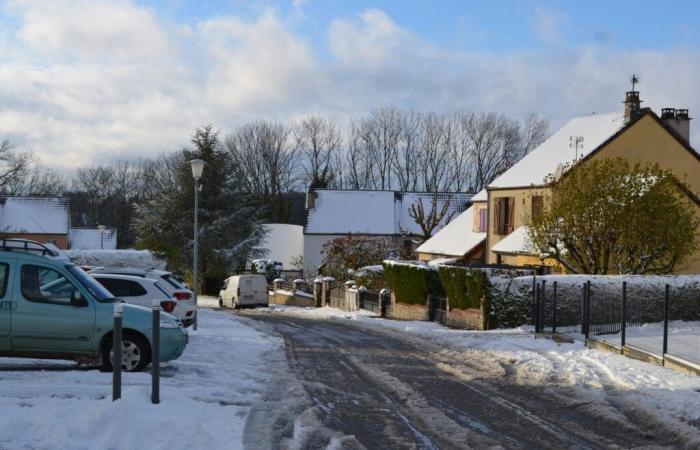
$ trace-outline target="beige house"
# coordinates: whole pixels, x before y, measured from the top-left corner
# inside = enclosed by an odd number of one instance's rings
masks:
[[[473,205],[467,210],[472,216],[472,228],[463,230],[463,241],[471,241],[474,233],[486,233],[481,244],[485,263],[521,266],[550,266],[555,270],[560,270],[555,262],[539,256],[529,244],[526,225],[530,217],[538,213],[549,190],[543,181],[547,175],[556,173],[562,165],[577,160],[582,164],[595,159],[621,157],[633,162],[656,163],[674,173],[679,180],[688,184],[689,191],[682,191],[695,203],[696,215],[700,218],[700,156],[689,144],[689,118],[687,109],[664,108],[660,117],[649,109],[640,107],[639,91],[631,91],[626,94],[625,113],[597,114],[573,119],[511,168],[493,181],[486,189],[476,194],[472,199]],[[700,251],[678,268],[677,273],[700,273]],[[439,233],[418,249],[419,252],[430,247],[432,239],[441,239]],[[441,256],[421,253],[421,258],[427,259]],[[477,251],[475,246],[470,252]]]

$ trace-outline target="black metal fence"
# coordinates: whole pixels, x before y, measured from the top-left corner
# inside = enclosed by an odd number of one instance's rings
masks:
[[[382,317],[386,317],[391,315],[391,295],[389,291],[385,290],[381,292],[375,292],[364,289],[360,289],[359,296],[359,307],[368,311],[374,312]]]
[[[430,295],[428,301],[428,312],[429,320],[445,325],[447,322],[447,300],[446,298]]]
[[[580,332],[585,338],[598,337],[623,349],[631,346],[646,351],[663,359],[669,356],[683,359],[695,363],[700,363],[700,290],[674,289],[669,285],[661,286],[644,286],[645,293],[629,291],[627,282],[622,282],[619,287],[593,285],[589,281],[580,286],[580,300],[577,314],[573,314],[572,304],[561,304],[556,281],[550,283],[533,279],[533,320],[536,332]]]

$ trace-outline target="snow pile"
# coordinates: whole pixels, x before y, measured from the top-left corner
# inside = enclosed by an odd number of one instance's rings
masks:
[[[166,262],[158,258],[149,250],[137,250],[133,249],[113,250],[99,250],[64,250],[62,253],[69,257],[75,264],[83,266],[97,266],[114,268],[119,267],[128,267],[148,269],[166,269]]]
[[[239,319],[229,314],[200,309],[200,329],[190,334],[190,342],[181,359],[162,365],[161,405],[150,404],[150,373],[123,374],[122,399],[116,402],[111,401],[111,373],[102,373],[96,370],[70,370],[72,363],[33,360],[28,362],[43,370],[7,371],[13,367],[21,368],[27,360],[0,358],[2,381],[0,389],[0,448],[65,449],[90,449],[99,448],[122,449],[229,449],[242,448],[244,424],[251,404],[259,399],[270,376],[266,369],[266,353],[280,351],[282,341],[259,332],[247,325],[245,319]]]

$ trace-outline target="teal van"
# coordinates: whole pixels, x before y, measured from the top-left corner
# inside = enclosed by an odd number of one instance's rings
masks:
[[[18,239],[0,239],[0,356],[63,359],[82,361],[100,361],[104,370],[112,370],[111,358],[114,305],[121,302],[80,268],[51,248],[33,241]],[[140,371],[151,362],[152,313],[150,309],[123,303],[123,321],[122,368],[126,371]],[[188,334],[175,317],[161,312],[160,329],[160,361],[177,359],[183,352],[188,341]]]

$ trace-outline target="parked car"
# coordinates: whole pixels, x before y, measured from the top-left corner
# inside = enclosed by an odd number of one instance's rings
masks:
[[[111,370],[112,333],[114,305],[120,301],[83,270],[50,248],[36,242],[18,239],[0,239],[0,356],[86,360],[101,361],[104,369]],[[123,323],[122,366],[125,371],[138,371],[149,365],[151,358],[152,314],[150,310],[136,305],[123,304]],[[188,334],[174,316],[163,312],[160,322],[160,361],[167,361],[179,358],[188,342]]]
[[[135,276],[145,278],[149,278],[164,281],[161,285],[168,293],[179,300],[188,300],[192,298],[192,291],[173,275],[172,272],[155,269],[127,268],[116,268],[100,267],[88,272],[92,275],[97,274],[114,274]]]
[[[185,327],[189,327],[193,322],[195,311],[194,303],[189,298],[182,300],[171,294],[164,285],[165,281],[128,275],[92,273],[90,275],[108,290],[114,296],[122,299],[128,303],[139,305],[151,308],[154,300],[158,300],[164,311],[177,317]]]
[[[241,306],[252,306],[256,305],[267,306],[269,301],[267,279],[262,275],[251,274],[253,275],[238,275],[232,276],[225,280],[219,295],[219,304],[221,307],[226,306],[237,308]]]

